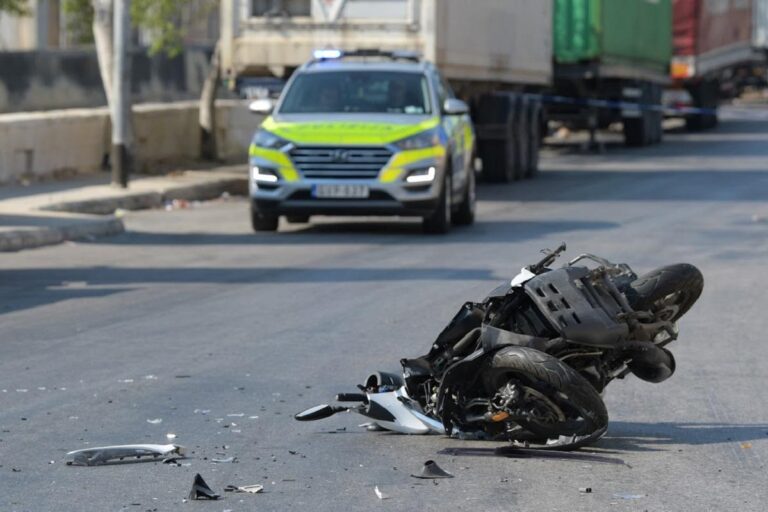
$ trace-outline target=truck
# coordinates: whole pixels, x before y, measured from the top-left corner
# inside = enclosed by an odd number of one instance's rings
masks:
[[[753,81],[755,67],[760,67],[764,70],[768,45],[768,0],[673,0],[673,26],[674,48],[670,71],[671,83],[665,94],[665,104],[675,108],[690,107],[683,116],[688,130],[700,130],[714,127],[718,123],[717,111],[720,100],[737,96],[747,84]]]
[[[553,28],[554,93],[559,97],[573,100],[549,106],[547,113],[549,118],[582,128],[589,128],[592,134],[597,128],[604,128],[615,122],[622,122],[626,146],[643,146],[661,142],[663,114],[660,106],[664,87],[669,83],[668,69],[672,51],[671,30],[672,0],[555,0]],[[660,108],[644,108],[655,105]]]
[[[549,121],[554,120],[594,131],[621,122],[627,146],[645,146],[662,141],[662,93],[671,82],[669,69],[672,58],[672,0],[485,0],[478,2],[456,0],[222,0],[221,9],[222,73],[231,83],[265,75],[286,79],[318,49],[330,48],[348,51],[371,48],[383,51],[414,51],[435,64],[457,95],[469,105],[476,132],[476,166],[487,182],[511,182],[537,174],[539,149]]]
[[[540,93],[552,85],[552,0],[485,0],[479,3],[457,0],[222,0],[221,5],[221,67],[223,76],[232,83],[255,76],[272,76],[286,80],[319,49],[346,51],[374,49],[379,52],[406,51],[416,52],[435,65],[457,97],[469,104],[476,133],[474,165],[486,181],[508,182],[533,176],[538,171],[538,156],[544,117]]]

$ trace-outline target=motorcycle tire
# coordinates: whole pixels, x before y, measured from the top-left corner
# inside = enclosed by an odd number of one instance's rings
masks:
[[[565,420],[544,425],[535,421],[522,421],[516,418],[515,423],[534,435],[525,435],[525,446],[548,449],[571,450],[595,441],[605,433],[608,423],[608,415],[604,402],[594,387],[574,369],[549,354],[530,348],[514,346],[502,349],[494,354],[482,376],[483,383],[486,391],[494,394],[511,380],[520,383],[524,387],[547,398],[541,402],[553,404],[563,414],[568,414]]]
[[[656,311],[666,307],[674,306],[676,310],[670,316],[669,321],[676,321],[690,309],[702,293],[704,282],[702,273],[693,265],[683,263],[661,267],[641,276],[630,283],[624,291],[630,305],[636,310],[647,310]]]

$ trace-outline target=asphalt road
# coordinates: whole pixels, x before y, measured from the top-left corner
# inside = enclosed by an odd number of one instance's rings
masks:
[[[604,155],[586,155],[570,145],[547,153],[537,180],[505,186],[482,186],[478,224],[441,236],[424,236],[412,221],[329,219],[271,234],[251,234],[244,199],[217,201],[182,210],[131,213],[127,217],[128,233],[115,237],[3,255],[0,270],[0,511],[211,510],[697,510],[765,510],[768,491],[765,463],[768,459],[768,297],[768,122],[727,120],[716,131],[700,134],[669,134],[661,147],[633,150],[611,145]],[[364,432],[361,417],[342,415],[317,423],[297,423],[291,414],[353,388],[371,369],[397,370],[399,357],[421,355],[464,300],[480,300],[488,290],[565,239],[571,256],[588,251],[631,264],[639,272],[682,260],[699,266],[707,279],[702,299],[681,322],[681,338],[671,346],[678,363],[675,377],[657,386],[631,378],[611,384],[605,397],[612,422],[608,434],[595,447],[575,453],[508,458],[493,452],[501,444]],[[152,462],[96,467],[65,466],[66,451],[109,444],[167,443],[167,432],[191,452],[181,467]],[[219,493],[228,484],[264,484],[265,491],[258,495],[226,493],[222,501],[182,503],[197,472]],[[431,458],[456,476],[437,485],[409,477]],[[210,458],[236,456],[237,463],[213,463]],[[375,485],[391,499],[380,501],[374,493]]]

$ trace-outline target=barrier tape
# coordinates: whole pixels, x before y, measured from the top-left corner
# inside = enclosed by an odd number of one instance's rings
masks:
[[[544,103],[572,105],[578,106],[639,112],[646,111],[662,112],[666,115],[685,114],[717,115],[718,109],[679,106],[667,106],[659,104],[652,104],[622,101],[596,99],[590,98],[577,98],[555,95],[531,94],[524,94],[525,97],[538,99]]]

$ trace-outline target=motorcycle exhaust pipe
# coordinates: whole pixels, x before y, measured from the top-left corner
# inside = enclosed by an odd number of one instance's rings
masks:
[[[659,383],[671,377],[675,370],[676,366],[673,354],[668,350],[649,343],[636,342],[632,343],[632,347],[626,350],[628,357],[632,359],[627,365],[631,372],[642,380],[654,383]]]

